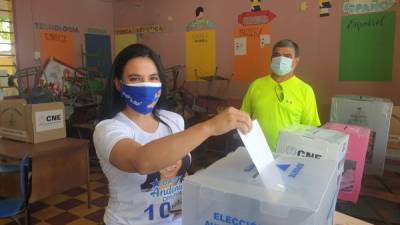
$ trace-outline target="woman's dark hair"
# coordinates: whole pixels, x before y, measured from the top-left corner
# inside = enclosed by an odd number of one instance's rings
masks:
[[[122,111],[125,108],[126,104],[124,100],[120,95],[120,92],[115,88],[114,81],[115,79],[122,80],[123,70],[124,72],[125,67],[129,60],[139,57],[145,57],[151,59],[154,63],[158,71],[158,73],[162,86],[161,95],[156,105],[152,112],[153,116],[157,121],[161,122],[169,127],[165,122],[160,119],[159,114],[159,110],[164,102],[167,94],[166,91],[165,72],[159,55],[154,51],[148,47],[142,44],[132,44],[127,47],[120,52],[116,57],[113,64],[112,69],[111,76],[108,78],[100,109],[99,121],[112,118],[118,113]]]

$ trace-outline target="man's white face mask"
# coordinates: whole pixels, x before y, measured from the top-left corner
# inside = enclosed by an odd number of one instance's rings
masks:
[[[271,66],[271,70],[277,75],[279,76],[283,76],[287,74],[291,71],[293,62],[293,59],[287,57],[281,56],[277,57],[272,58]]]

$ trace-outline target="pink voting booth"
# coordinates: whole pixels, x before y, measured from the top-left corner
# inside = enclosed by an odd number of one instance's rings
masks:
[[[345,201],[349,201],[355,203],[357,202],[360,194],[365,161],[370,135],[370,129],[358,126],[334,123],[329,122],[323,126],[323,128],[333,130],[339,131],[344,133],[349,134],[349,141],[347,153],[345,159],[346,159],[342,176],[342,177],[338,199]]]

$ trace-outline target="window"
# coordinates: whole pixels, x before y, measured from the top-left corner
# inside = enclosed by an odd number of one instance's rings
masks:
[[[12,0],[0,0],[0,86],[3,91],[5,96],[11,95],[15,95],[15,88],[8,88],[8,79],[9,75],[15,74],[16,70],[16,60],[15,39],[13,25],[13,7]]]

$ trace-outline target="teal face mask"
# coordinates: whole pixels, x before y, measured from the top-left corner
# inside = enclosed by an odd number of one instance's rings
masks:
[[[272,58],[271,65],[271,69],[275,74],[279,76],[283,76],[287,74],[291,71],[292,67],[293,59],[287,57],[281,56],[277,57]]]

